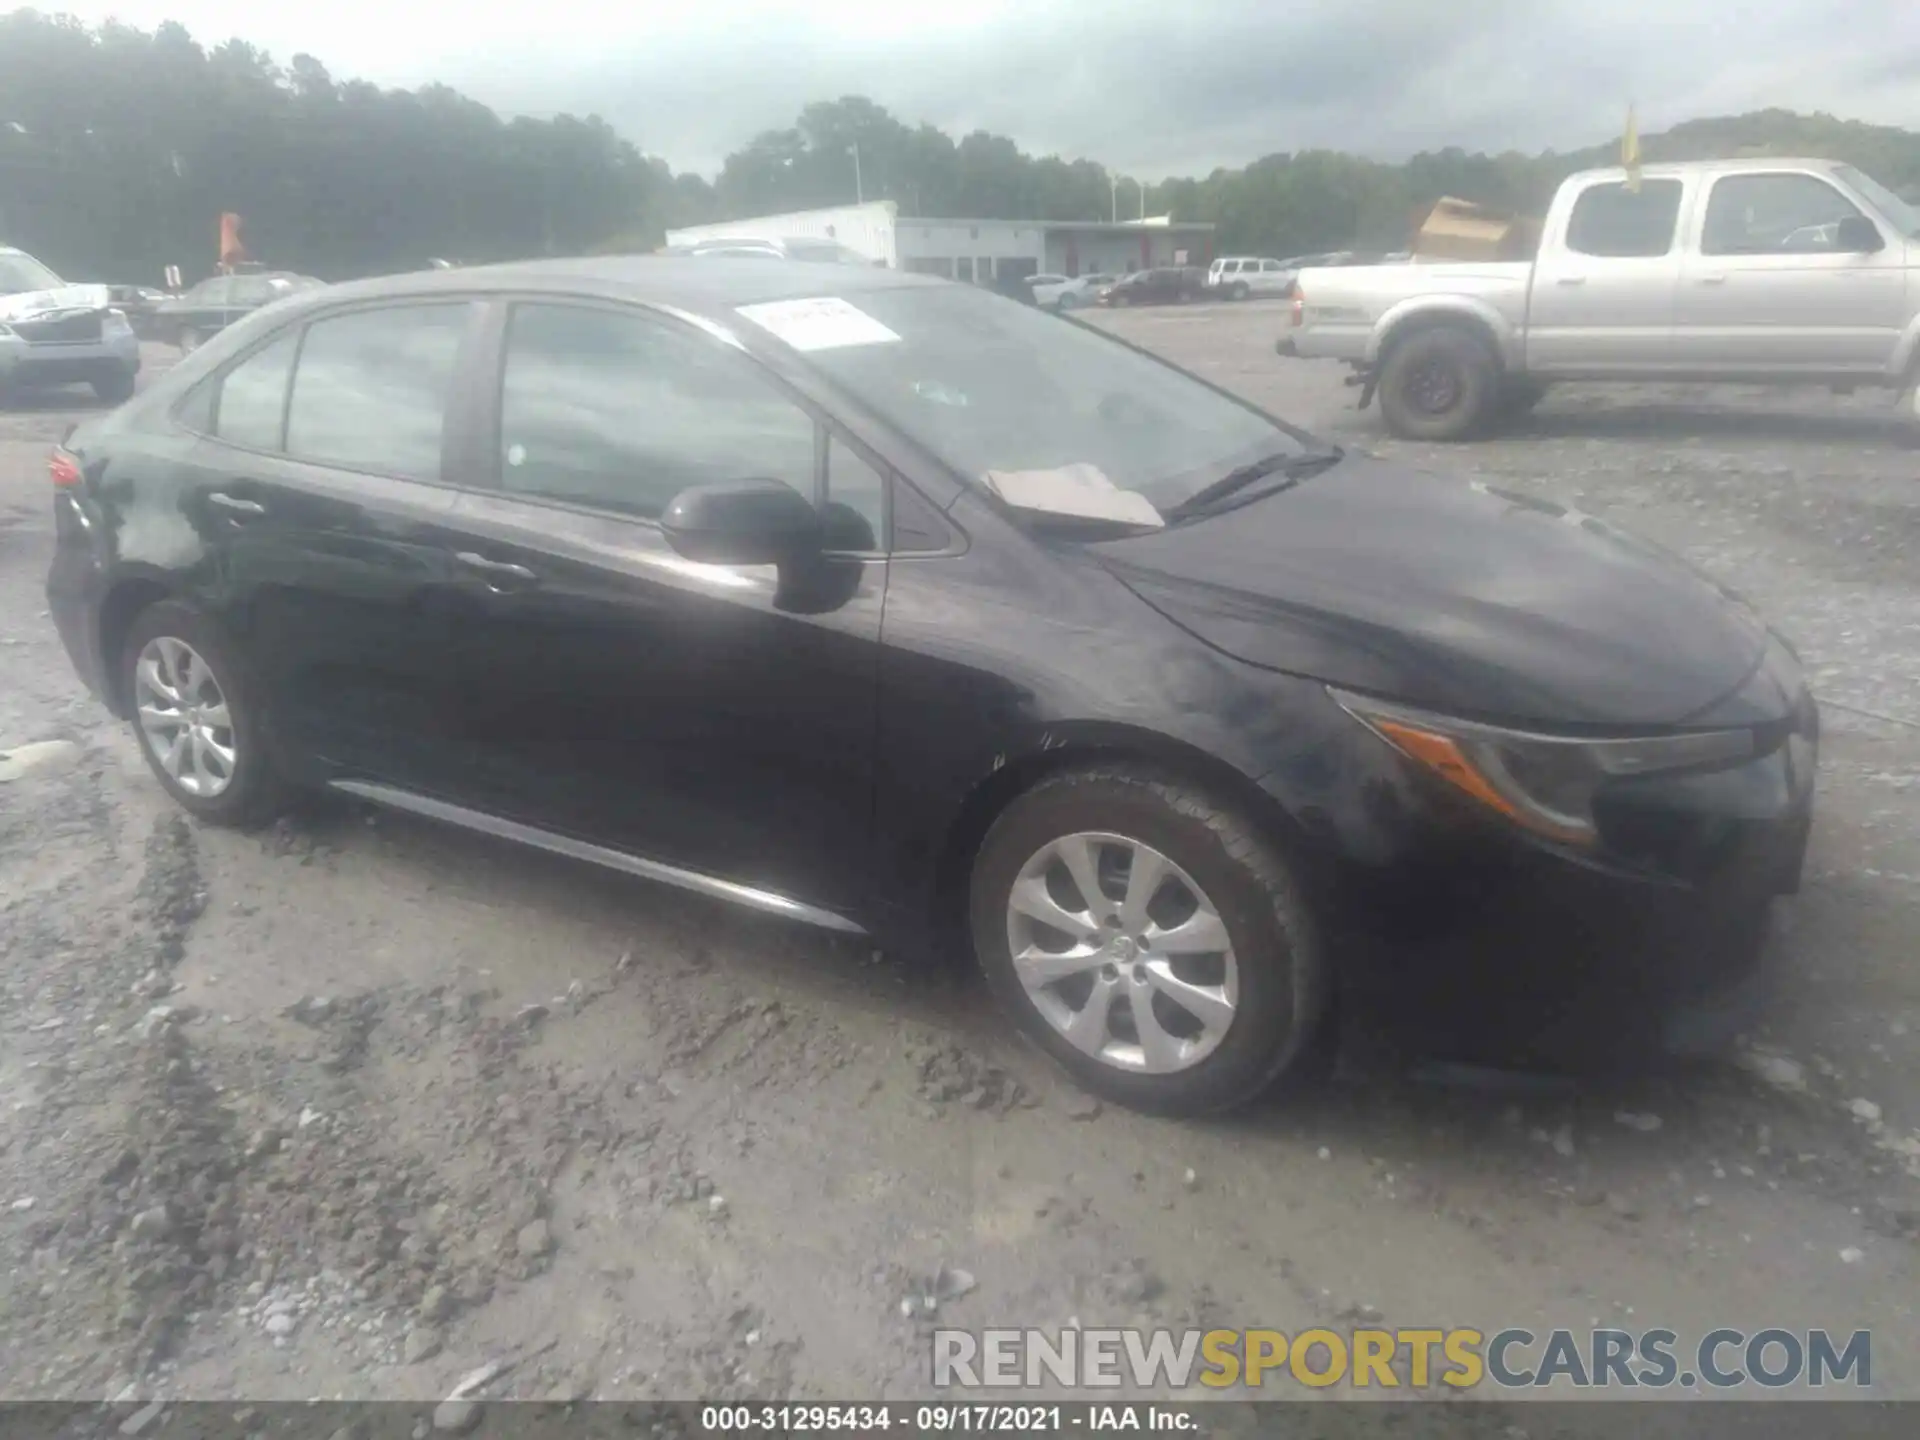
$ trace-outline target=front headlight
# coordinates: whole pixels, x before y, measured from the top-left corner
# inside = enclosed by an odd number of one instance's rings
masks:
[[[1328,692],[1346,711],[1407,758],[1475,800],[1532,833],[1561,844],[1592,847],[1598,840],[1592,801],[1603,784],[1611,779],[1724,764],[1752,757],[1755,735],[1750,730],[1718,730],[1643,737],[1587,738],[1544,735],[1448,718],[1331,688]]]

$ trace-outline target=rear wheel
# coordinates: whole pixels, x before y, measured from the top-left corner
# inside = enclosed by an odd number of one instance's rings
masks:
[[[245,827],[269,819],[285,801],[286,789],[269,755],[257,695],[238,654],[213,622],[190,605],[165,600],[143,611],[133,622],[122,653],[120,679],[143,755],[156,777],[176,802],[204,820]]]
[[[199,345],[203,339],[201,332],[193,328],[186,328],[179,332],[177,338],[177,345],[183,355],[192,353]]]
[[[975,952],[997,997],[1027,1032],[1088,1090],[1133,1108],[1169,1114],[1201,1114],[1227,1109],[1252,1099],[1311,1055],[1329,1005],[1325,964],[1309,911],[1285,860],[1248,820],[1184,782],[1118,768],[1070,772],[1043,781],[1011,804],[992,827],[975,859],[969,917]]]
[[[1495,414],[1500,382],[1492,352],[1478,336],[1456,327],[1446,326],[1419,331],[1394,344],[1381,367],[1379,390],[1382,413],[1390,431],[1400,438],[1431,441],[1455,441],[1475,435]]]

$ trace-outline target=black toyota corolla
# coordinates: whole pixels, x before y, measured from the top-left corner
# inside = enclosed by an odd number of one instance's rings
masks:
[[[257,822],[299,788],[326,788],[907,950],[968,949],[1015,1020],[1090,1089],[1138,1107],[1192,1113],[1232,1106],[1309,1062],[1339,995],[1370,992],[1407,1001],[1435,1027],[1494,1013],[1537,1040],[1596,1017],[1696,1013],[1746,976],[1772,896],[1797,884],[1811,801],[1817,716],[1794,656],[1742,601],[1667,554],[1557,506],[1348,455],[1118,340],[975,289],[887,271],[646,257],[418,273],[292,297],[215,338],[127,406],[77,429],[52,459],[59,544],[48,586],[54,620],[83,678],[132,727],[158,780],[183,807],[212,822]]]

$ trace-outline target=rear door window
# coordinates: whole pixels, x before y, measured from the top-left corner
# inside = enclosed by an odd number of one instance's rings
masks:
[[[1568,250],[1589,256],[1610,258],[1657,257],[1672,251],[1682,192],[1681,181],[1669,179],[1644,179],[1636,193],[1620,181],[1590,185],[1577,197],[1568,221],[1565,245]]]
[[[295,372],[287,420],[286,453],[306,461],[410,479],[436,481],[440,478],[443,432],[461,344],[472,309],[465,302],[398,305],[318,319],[307,328]]]

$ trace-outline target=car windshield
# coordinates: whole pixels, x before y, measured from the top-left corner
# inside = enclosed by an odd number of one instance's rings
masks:
[[[1902,199],[1896,194],[1854,167],[1842,165],[1836,167],[1834,173],[1864,197],[1906,237],[1920,239],[1920,208]]]
[[[808,358],[857,398],[968,478],[986,485],[988,473],[1071,472],[1142,497],[1163,514],[1232,469],[1266,457],[1303,453],[1305,437],[1175,370],[1093,330],[968,287],[914,287],[860,291],[844,303],[865,315],[846,327],[849,341],[811,350]]]
[[[38,261],[23,253],[0,254],[0,294],[13,294],[61,287],[64,283],[60,277]]]

